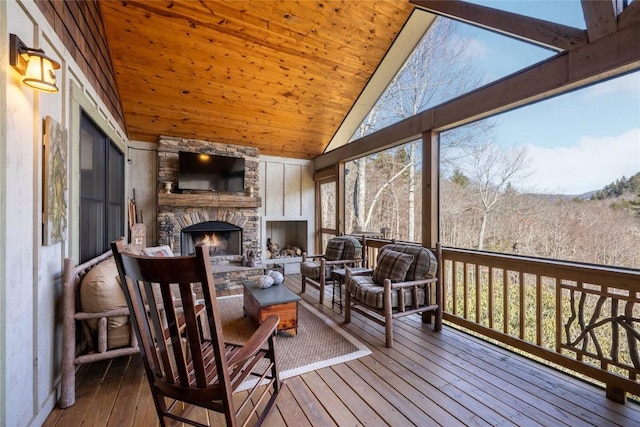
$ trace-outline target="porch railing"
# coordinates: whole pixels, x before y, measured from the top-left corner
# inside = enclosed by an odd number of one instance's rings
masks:
[[[508,255],[494,254],[458,249],[447,249],[443,251],[444,273],[444,319],[448,321],[527,353],[574,371],[605,385],[608,398],[623,402],[628,392],[640,397],[638,342],[640,338],[640,272],[636,271]]]
[[[450,248],[443,248],[444,304],[443,316],[445,321],[494,340],[524,354],[572,371],[591,381],[604,386],[608,397],[619,402],[625,401],[627,392],[638,397],[640,393],[640,356],[638,348],[640,337],[640,270],[613,268],[545,259]],[[374,262],[378,248],[388,242],[373,240],[367,242],[369,260]]]

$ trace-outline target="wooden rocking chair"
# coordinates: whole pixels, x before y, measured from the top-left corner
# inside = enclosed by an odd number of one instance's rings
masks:
[[[166,417],[197,426],[205,425],[187,417],[191,412],[192,405],[223,413],[228,426],[246,425],[249,421],[260,425],[269,413],[283,385],[279,378],[274,339],[279,318],[274,315],[265,320],[244,346],[225,343],[218,308],[208,252],[197,246],[195,256],[166,258],[137,256],[125,253],[122,240],[111,244],[120,279],[127,301],[134,330],[137,335],[146,373],[161,426],[165,425]],[[243,393],[244,400],[238,405],[233,395],[246,378],[253,387]],[[192,294],[192,283],[202,283],[204,303],[197,303]],[[178,284],[181,307],[175,305],[171,284]],[[153,286],[159,286],[160,292],[153,293]],[[242,420],[237,419],[242,412]],[[268,400],[263,406],[265,396]]]

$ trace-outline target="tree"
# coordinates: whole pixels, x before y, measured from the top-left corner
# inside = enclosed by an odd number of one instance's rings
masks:
[[[438,18],[426,34],[360,126],[353,138],[358,138],[390,124],[419,113],[429,107],[445,101],[479,86],[481,74],[469,56],[468,43],[454,35],[456,28],[459,24],[451,20]],[[421,146],[416,142],[410,142],[406,149],[408,166],[406,174],[396,175],[394,179],[403,179],[406,186],[407,204],[407,240],[416,241],[416,217],[418,175],[421,170]],[[350,169],[357,169],[357,185],[354,189],[353,206],[354,224],[365,228],[369,223],[371,218],[364,220],[365,211],[364,204],[368,201],[362,198],[366,191],[368,169],[361,169],[362,162]],[[452,145],[463,146],[476,143],[478,135],[464,135],[454,132],[449,140]],[[382,202],[381,192],[377,192],[373,200],[368,200],[370,212],[373,208],[372,204]],[[482,121],[475,127],[487,129],[491,127],[490,121]],[[458,135],[463,136],[461,140],[455,139]]]
[[[385,183],[378,188],[370,204],[364,224],[365,228],[370,224],[372,216],[373,211],[377,204],[377,202],[383,193],[391,186],[393,181],[400,176],[409,168],[410,164],[406,164],[401,170],[394,175]]]
[[[452,182],[462,187],[467,187],[470,183],[470,182],[469,178],[462,173],[459,168],[456,168],[453,173],[451,179]]]
[[[491,215],[499,209],[501,204],[515,197],[517,193],[512,186],[527,177],[529,173],[526,168],[527,158],[526,148],[522,147],[510,149],[503,149],[490,142],[480,149],[475,151],[467,158],[465,176],[468,176],[471,183],[472,192],[477,198],[477,203],[473,207],[480,215],[480,224],[478,232],[476,248],[480,250],[484,248],[485,235],[488,221]]]
[[[366,161],[362,157],[353,161],[353,167],[346,171],[348,174],[353,173],[355,176],[353,186],[353,196],[352,201],[353,205],[352,212],[352,218],[350,222],[352,225],[352,229],[360,231],[366,228],[364,224],[364,219],[360,212],[365,208],[366,194],[367,187],[366,184]]]

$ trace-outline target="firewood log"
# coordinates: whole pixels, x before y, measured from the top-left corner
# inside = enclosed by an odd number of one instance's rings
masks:
[[[278,250],[280,249],[278,244],[273,242],[272,242],[271,238],[268,238],[267,241],[267,249],[268,249],[273,253],[280,251]]]

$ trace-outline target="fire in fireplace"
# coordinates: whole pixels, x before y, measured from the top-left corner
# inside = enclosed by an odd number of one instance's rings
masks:
[[[198,235],[192,235],[194,242],[194,246],[207,246],[209,249],[210,255],[229,255],[228,250],[228,242],[230,237],[230,233],[226,232],[213,232],[211,233],[205,233]]]
[[[208,221],[186,227],[181,230],[181,255],[191,255],[195,253],[195,246],[208,246],[210,256],[229,256],[242,255],[242,229],[230,223],[219,221]]]

